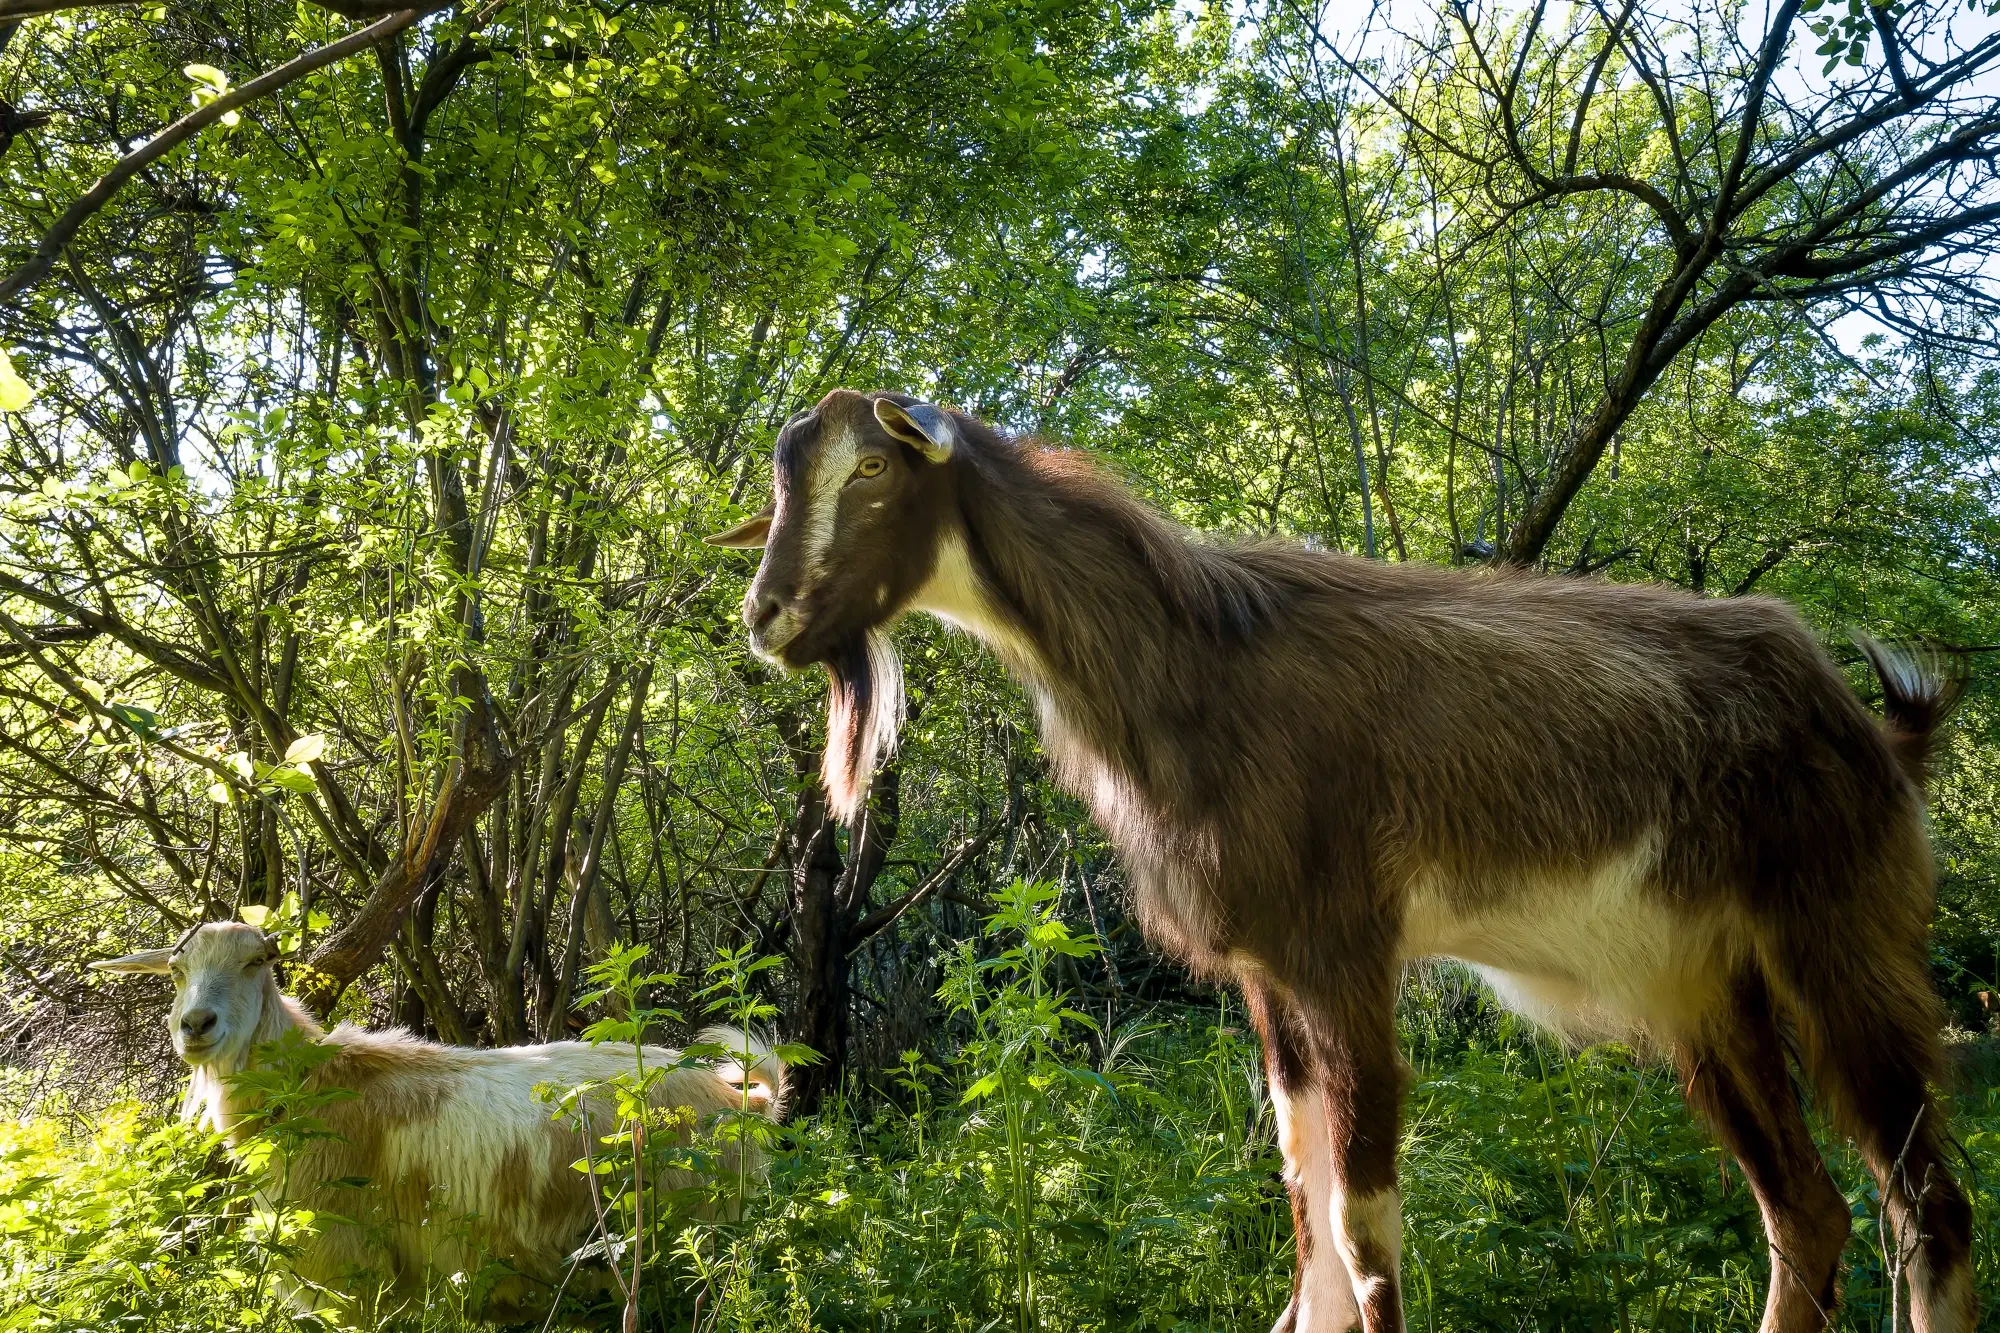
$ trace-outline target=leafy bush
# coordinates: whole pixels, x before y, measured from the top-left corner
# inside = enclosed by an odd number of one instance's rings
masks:
[[[1265,1329],[1290,1294],[1292,1231],[1256,1049],[1229,1011],[1151,1010],[1110,1026],[1072,1008],[1053,980],[1058,959],[1096,947],[1064,929],[1049,889],[1019,882],[1003,894],[983,944],[952,956],[942,991],[960,1041],[944,1066],[912,1051],[891,1074],[899,1102],[845,1100],[776,1136],[765,1192],[744,1216],[694,1221],[697,1200],[632,1189],[634,1151],[719,1164],[736,1120],[690,1150],[631,1130],[640,1106],[601,1133],[591,1166],[605,1191],[607,1230],[591,1252],[645,1263],[635,1308],[644,1328],[740,1333],[814,1329]],[[1688,1117],[1670,1073],[1613,1046],[1569,1056],[1433,975],[1412,986],[1411,1046],[1427,1054],[1410,1101],[1404,1164],[1406,1290],[1412,1327],[1431,1329],[1754,1329],[1767,1265],[1755,1205],[1743,1180]],[[321,1330],[321,1321],[285,1313],[275,1281],[285,1243],[207,1136],[128,1103],[80,1138],[43,1119],[0,1129],[0,1329]],[[1881,1329],[1887,1310],[1873,1186],[1854,1153],[1836,1147],[1830,1156],[1855,1216],[1843,1329]],[[1999,1299],[1992,1185],[2000,1175],[2000,1090],[1960,1096],[1956,1119],[1979,1209],[1978,1273],[1987,1306]],[[636,953],[596,977],[625,1012],[596,1035],[630,1041],[643,1029],[645,976]],[[758,1019],[747,957],[732,957],[712,975],[711,1000],[741,1023]],[[462,1329],[456,1285],[445,1281],[435,1306],[404,1321],[415,1329]]]
[[[270,1228],[254,1214],[244,1177],[218,1168],[219,1138],[130,1102],[112,1107],[88,1137],[65,1136],[54,1118],[0,1126],[0,1329],[121,1330],[173,1333],[243,1328],[246,1319],[276,1305]]]

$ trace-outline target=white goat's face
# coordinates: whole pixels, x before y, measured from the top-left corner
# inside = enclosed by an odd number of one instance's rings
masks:
[[[269,1006],[281,1003],[271,966],[280,955],[276,942],[254,927],[242,923],[222,922],[202,925],[185,936],[176,948],[151,950],[91,965],[100,970],[129,974],[164,974],[172,976],[176,990],[168,1022],[175,1050],[187,1064],[240,1066],[247,1060],[254,1037]]]

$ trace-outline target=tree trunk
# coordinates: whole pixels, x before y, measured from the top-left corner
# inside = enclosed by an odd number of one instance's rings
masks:
[[[844,915],[837,899],[845,868],[837,842],[837,826],[827,813],[824,795],[815,774],[809,776],[797,802],[790,843],[793,872],[790,909],[796,994],[790,1019],[791,1039],[812,1048],[823,1057],[818,1063],[796,1067],[788,1077],[787,1104],[790,1114],[808,1115],[820,1107],[828,1093],[839,1088],[844,1077],[848,1038],[849,976]]]

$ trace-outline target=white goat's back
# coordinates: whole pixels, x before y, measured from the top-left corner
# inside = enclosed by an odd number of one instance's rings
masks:
[[[594,1218],[587,1177],[573,1164],[606,1151],[598,1139],[618,1128],[614,1097],[606,1090],[581,1100],[591,1131],[587,1138],[540,1088],[561,1091],[637,1073],[631,1048],[568,1042],[487,1050],[435,1045],[398,1031],[370,1032],[343,1025],[324,1039],[339,1050],[314,1076],[318,1084],[354,1092],[317,1112],[339,1139],[322,1144],[292,1166],[292,1199],[356,1224],[331,1223],[293,1265],[298,1276],[342,1292],[355,1291],[369,1274],[402,1301],[463,1271],[469,1281],[482,1266],[496,1262],[513,1271],[479,1302],[491,1317],[516,1317],[546,1311],[549,1287],[561,1281],[568,1255],[587,1241]],[[723,1073],[704,1066],[677,1068],[678,1052],[647,1046],[646,1065],[663,1071],[650,1098],[658,1106],[688,1108],[698,1124],[743,1104],[742,1091]],[[771,1107],[782,1068],[760,1058],[752,1076],[771,1075],[774,1093],[751,1100],[753,1111]],[[725,1150],[724,1167],[734,1177],[737,1152],[747,1154],[753,1175],[762,1158],[753,1142]],[[670,1188],[699,1184],[692,1172],[667,1172]],[[364,1176],[370,1185],[344,1188],[336,1182]]]

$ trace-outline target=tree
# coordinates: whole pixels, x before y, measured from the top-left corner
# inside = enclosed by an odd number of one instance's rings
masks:
[[[1598,359],[1559,404],[1563,422],[1541,454],[1520,460],[1521,504],[1495,554],[1509,563],[1542,562],[1565,514],[1647,392],[1677,359],[1740,307],[1765,304],[1805,318],[1862,304],[1893,328],[1920,339],[1989,345],[1993,300],[1974,277],[2000,227],[2000,104],[1979,81],[2000,59],[2000,33],[1967,37],[1955,2],[1852,6],[1848,16],[1807,20],[1822,4],[1792,0],[1772,6],[1759,32],[1734,7],[1698,7],[1686,15],[1637,0],[1568,8],[1566,24],[1552,27],[1546,0],[1515,16],[1452,3],[1431,11],[1430,36],[1411,44],[1396,78],[1346,54],[1308,18],[1302,20],[1328,65],[1363,82],[1400,123],[1404,147],[1436,191],[1427,206],[1448,217],[1466,248],[1544,244],[1548,233],[1589,231],[1630,258],[1577,282],[1579,267],[1552,263],[1529,276],[1529,298],[1550,311],[1564,338],[1588,340]],[[1808,33],[1823,37],[1824,67],[1797,58]]]
[[[274,913],[304,946],[292,980],[320,1001],[458,1041],[523,1043],[576,1031],[578,976],[616,942],[650,943],[689,1013],[709,953],[751,944],[786,966],[758,973],[787,1030],[831,1057],[802,1076],[800,1107],[937,1036],[936,961],[1017,874],[1062,881],[1064,911],[1117,946],[1075,983],[1118,1005],[1195,992],[1120,925],[1117,869],[1083,814],[1040,771],[1029,704],[976,648],[919,618],[899,633],[916,710],[858,828],[829,820],[818,790],[820,683],[752,663],[735,619],[750,563],[695,540],[757,507],[776,425],[834,385],[907,388],[1094,452],[1192,527],[1294,538],[1379,558],[1471,562],[1505,547],[1616,380],[1678,255],[1657,213],[1626,190],[1543,186],[1622,170],[1655,186],[1698,235],[1736,139],[1705,105],[1740,113],[1756,42],[1732,74],[1715,19],[1676,38],[1658,14],[1487,17],[1347,61],[1304,12],[1280,4],[1247,32],[1220,6],[1194,20],[1103,3],[613,7],[565,3],[429,13],[209,119],[125,175],[0,314],[1,394],[0,472],[0,960],[36,1042],[101,1024],[96,1050],[136,1059],[125,1008],[94,999],[78,965],[247,908]],[[1994,372],[1965,338],[1984,306],[1961,300],[1875,346],[1822,336],[1828,312],[1950,296],[1951,248],[1985,244],[1977,227],[1836,280],[1769,270],[1791,301],[1744,295],[1667,360],[1561,513],[1563,570],[1792,596],[1839,646],[1848,626],[1996,643]],[[74,203],[189,115],[341,41],[369,15],[256,1],[247,9],[80,7],[31,17],[0,53],[12,141],[0,155],[0,271],[18,271]],[[1949,139],[1942,94],[1774,183],[1728,226],[1676,322],[1836,205]],[[1999,856],[1975,767],[1944,767],[1939,785],[1959,922],[1986,920]],[[1849,258],[1963,207],[1911,179],[1798,255]],[[1807,131],[1774,106],[1818,97],[1830,133],[1871,69],[1829,90],[1818,69],[1772,74],[1745,183]],[[1479,52],[1499,69],[1537,185],[1512,151]],[[1707,145],[1682,178],[1650,76],[1661,82],[1679,143]],[[1991,736],[1991,705],[1975,691],[1965,735]]]
[[[924,906],[984,845],[974,813],[956,805],[902,812],[886,778],[863,831],[826,822],[803,745],[818,716],[809,685],[752,673],[730,628],[741,572],[694,540],[744,497],[774,422],[842,379],[900,375],[931,358],[896,319],[990,270],[989,237],[1087,163],[1126,59],[1096,11],[869,13],[650,10],[614,18],[588,5],[532,14],[494,9],[369,31],[358,60],[321,59],[336,23],[280,5],[243,21],[180,13],[158,28],[110,8],[42,17],[6,73],[63,133],[1,159],[0,239],[12,266],[46,247],[59,261],[0,312],[0,334],[40,390],[32,410],[6,418],[6,555],[0,558],[7,809],[37,811],[26,845],[68,875],[100,875],[131,908],[166,924],[295,901],[310,953],[292,983],[325,1008],[389,952],[401,1017],[453,1040],[530,1041],[567,1032],[578,971],[618,933],[652,935],[693,975],[708,944],[749,937],[793,955],[787,1008],[842,1068],[853,969],[891,965]],[[253,99],[236,75],[271,66],[295,72]],[[922,831],[899,867],[884,864],[900,823]],[[791,893],[762,901],[764,847]],[[175,108],[189,93],[211,113],[193,127]],[[77,198],[99,210],[52,232]]]

